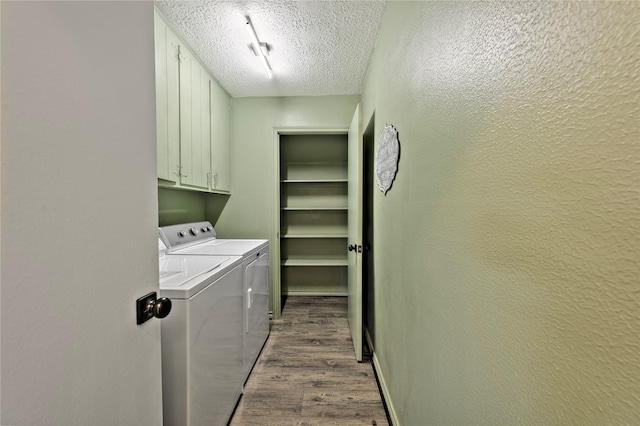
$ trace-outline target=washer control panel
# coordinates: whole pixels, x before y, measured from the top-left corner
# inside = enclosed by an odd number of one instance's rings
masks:
[[[216,233],[210,222],[196,222],[194,223],[190,223],[167,226],[159,228],[159,233],[160,237],[167,246],[169,252],[174,249],[195,243],[199,243],[205,240],[215,239]]]

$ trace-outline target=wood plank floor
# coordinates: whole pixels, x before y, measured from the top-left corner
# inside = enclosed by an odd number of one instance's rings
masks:
[[[347,316],[347,299],[343,297],[288,297],[281,318],[271,322],[270,336],[245,386],[244,393],[229,425],[233,426],[256,425],[388,425],[386,416],[371,364],[367,362],[358,363],[355,359]]]

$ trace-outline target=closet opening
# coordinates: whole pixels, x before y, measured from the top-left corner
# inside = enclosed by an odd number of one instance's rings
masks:
[[[346,129],[317,131],[284,129],[276,132],[277,154],[276,162],[277,178],[275,226],[275,257],[277,265],[274,269],[273,309],[275,318],[279,317],[288,296],[347,296],[348,262],[347,252],[348,222],[348,141]]]

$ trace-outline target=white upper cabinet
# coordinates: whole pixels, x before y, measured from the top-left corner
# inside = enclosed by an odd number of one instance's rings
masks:
[[[178,182],[180,161],[179,150],[180,137],[179,114],[179,42],[177,38],[155,11],[155,54],[156,88],[157,164],[158,178],[172,182]]]
[[[209,91],[210,81],[209,75],[196,58],[186,49],[181,49],[180,56],[180,145],[181,169],[180,184],[209,189],[211,174],[211,130],[210,97]]]
[[[212,175],[210,180],[211,190],[218,192],[230,192],[231,188],[230,167],[230,100],[228,95],[215,81],[211,81],[211,123],[212,139],[211,162]]]
[[[158,182],[161,187],[225,193],[230,193],[230,97],[214,80],[187,46],[173,32],[160,13],[156,9],[155,16],[156,89],[158,168]]]

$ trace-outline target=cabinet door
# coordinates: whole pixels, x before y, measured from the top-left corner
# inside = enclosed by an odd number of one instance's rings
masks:
[[[156,100],[157,152],[157,168],[158,178],[173,182],[178,182],[179,166],[179,74],[179,43],[177,38],[167,26],[161,17],[155,11],[155,60],[156,82]]]
[[[185,48],[181,48],[180,53],[180,159],[181,171],[180,184],[208,188],[208,179],[211,173],[210,166],[210,119],[209,96],[209,76],[196,58]]]
[[[200,145],[201,147],[199,161],[201,183],[208,189],[210,189],[212,180],[211,165],[211,113],[210,90],[211,78],[204,68],[201,68],[200,81],[200,118],[201,136]]]
[[[212,164],[212,178],[211,189],[219,191],[231,191],[230,168],[230,107],[228,94],[213,80],[211,83],[211,108],[212,150],[211,160]]]

